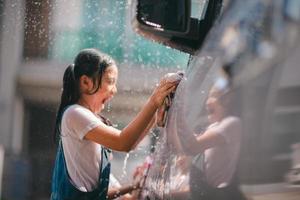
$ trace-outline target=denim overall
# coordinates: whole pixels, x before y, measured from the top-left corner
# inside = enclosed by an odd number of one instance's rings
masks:
[[[52,179],[52,187],[51,200],[106,200],[107,193],[108,189],[110,169],[110,165],[108,157],[108,150],[102,147],[101,154],[101,161],[99,181],[98,187],[94,190],[90,192],[83,192],[79,190],[70,182],[70,178],[68,174],[64,155],[63,151],[62,142],[59,142],[58,151],[56,157],[55,166]]]
[[[210,186],[207,180],[205,173],[204,158],[204,154],[197,154],[199,155],[195,156],[191,165],[190,172],[190,177],[189,181],[190,187],[190,195],[189,200],[246,200],[246,199],[240,190],[238,185],[238,177],[237,170],[233,176],[231,183],[227,186],[223,188],[217,188]]]

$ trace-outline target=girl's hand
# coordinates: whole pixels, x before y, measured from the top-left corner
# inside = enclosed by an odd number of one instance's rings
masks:
[[[177,86],[181,80],[183,76],[183,73],[181,72],[177,72],[179,73],[169,73],[164,76],[160,81],[160,82],[156,87],[153,92],[151,98],[152,102],[154,102],[155,106],[158,108],[162,105],[167,95],[171,93],[172,92],[174,92]]]
[[[150,101],[154,103],[155,107],[158,108],[162,105],[167,95],[174,91],[175,91],[176,87],[177,86],[179,82],[178,81],[172,82],[166,81],[165,79],[161,79],[160,83],[157,85],[152,94],[150,98]]]

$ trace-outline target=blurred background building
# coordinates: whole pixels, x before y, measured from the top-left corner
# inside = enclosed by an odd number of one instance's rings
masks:
[[[154,85],[166,71],[176,71],[185,66],[187,62],[188,55],[145,40],[134,33],[130,25],[131,10],[130,1],[118,0],[114,1],[106,0],[19,0],[12,1],[0,0],[0,128],[0,143],[5,153],[3,162],[0,155],[0,173],[3,166],[3,171],[0,181],[1,194],[3,199],[49,199],[51,176],[56,149],[53,140],[53,128],[56,110],[60,97],[62,77],[65,68],[72,63],[75,56],[82,48],[97,48],[115,58],[119,65],[119,71],[118,94],[104,112],[120,129],[129,122],[137,112],[150,94]],[[123,162],[125,155],[115,155],[116,164],[114,172],[120,172],[124,169]],[[130,173],[121,172],[131,177]],[[138,155],[139,151],[131,154]]]

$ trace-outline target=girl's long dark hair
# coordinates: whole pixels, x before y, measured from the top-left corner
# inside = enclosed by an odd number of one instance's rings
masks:
[[[63,114],[67,107],[76,103],[77,103],[80,97],[79,81],[81,76],[85,75],[92,79],[94,84],[94,87],[90,94],[97,92],[101,85],[101,78],[104,72],[108,66],[116,65],[115,61],[107,55],[102,53],[95,49],[84,49],[78,53],[75,59],[74,64],[69,65],[66,69],[63,76],[63,85],[60,103],[57,113],[55,123],[54,136],[54,140],[57,142],[61,133],[61,122]]]

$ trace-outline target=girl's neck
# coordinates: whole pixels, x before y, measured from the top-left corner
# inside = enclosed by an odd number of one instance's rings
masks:
[[[95,104],[91,103],[85,99],[84,98],[80,98],[78,102],[78,104],[88,109],[92,112],[96,114],[99,114],[100,112],[97,108],[97,106]]]

